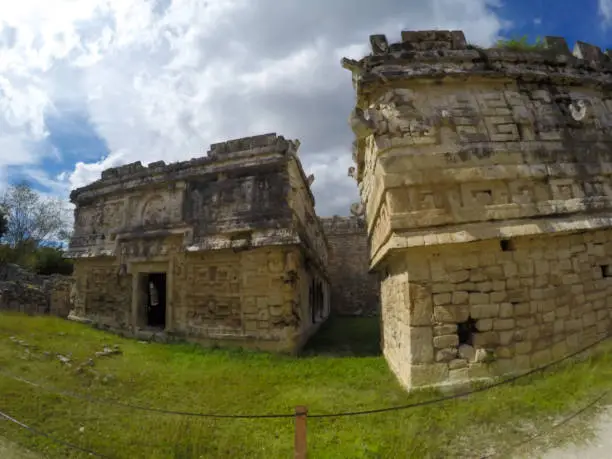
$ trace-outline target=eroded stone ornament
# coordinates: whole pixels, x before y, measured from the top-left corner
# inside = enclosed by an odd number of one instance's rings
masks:
[[[571,115],[574,120],[579,121],[584,120],[587,114],[587,108],[586,104],[583,100],[579,100],[574,103],[569,103],[569,110]]]
[[[315,180],[315,178],[314,174],[310,174],[307,178],[307,182],[309,186],[311,186]]]
[[[348,168],[348,176],[354,178],[356,178],[357,174],[356,172],[356,168],[352,166]]]
[[[365,211],[365,207],[360,203],[352,203],[350,207],[350,211],[352,215],[359,217],[364,215]]]
[[[362,139],[367,137],[371,135],[375,132],[376,128],[376,124],[370,117],[366,117],[365,113],[360,107],[355,107],[351,113],[349,119],[349,123],[357,139]]]

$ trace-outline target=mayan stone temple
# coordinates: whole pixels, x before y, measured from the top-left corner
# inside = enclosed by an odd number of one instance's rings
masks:
[[[296,153],[300,143],[272,134],[213,144],[206,157],[167,165],[162,161],[144,166],[139,162],[104,171],[100,180],[72,192],[71,199],[75,206],[75,226],[68,253],[75,261],[75,283],[71,319],[88,322],[135,336],[168,338],[174,336],[205,343],[212,341],[275,351],[296,352],[328,316],[330,309],[327,267],[327,244],[321,221],[316,218],[310,185],[314,177],[305,176]]]
[[[605,55],[599,48],[579,41],[571,54],[563,38],[546,37],[543,49],[512,51],[504,48],[484,49],[468,45],[461,31],[402,32],[402,43],[389,44],[383,35],[370,36],[372,53],[358,61],[343,59],[343,67],[351,71],[357,104],[349,120],[355,134],[353,175],[358,182],[371,244],[371,268],[381,274],[381,299],[384,355],[405,388],[442,384],[509,374],[536,367],[580,349],[610,332],[612,305],[612,95],[612,64],[610,50]]]

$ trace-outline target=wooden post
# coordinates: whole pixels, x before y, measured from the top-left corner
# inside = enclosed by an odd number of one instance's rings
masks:
[[[307,414],[308,410],[306,406],[297,406],[295,409],[295,452],[294,459],[307,459]]]

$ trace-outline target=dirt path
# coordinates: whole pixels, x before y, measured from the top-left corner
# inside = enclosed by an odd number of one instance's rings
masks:
[[[40,456],[28,451],[9,441],[4,438],[0,437],[0,458],[5,459],[40,459]]]
[[[562,447],[550,449],[542,453],[532,456],[533,458],[544,459],[609,459],[612,455],[612,405],[603,410],[594,420],[594,437],[584,442],[571,443]]]

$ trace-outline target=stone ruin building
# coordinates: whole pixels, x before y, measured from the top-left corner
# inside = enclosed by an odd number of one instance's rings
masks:
[[[315,216],[314,199],[310,186],[313,178],[305,175],[297,155],[299,143],[271,133],[212,145],[206,157],[167,165],[162,161],[144,166],[138,162],[104,171],[100,180],[71,192],[71,201],[76,205],[74,230],[67,255],[75,261],[75,286],[71,319],[89,322],[137,336],[179,337],[198,342],[230,343],[273,351],[296,352],[330,314],[330,285],[328,271],[328,245],[321,221]]]
[[[296,153],[300,142],[270,134],[214,144],[206,157],[168,165],[160,161],[144,167],[140,162],[104,171],[100,180],[72,192],[76,224],[68,253],[75,261],[72,319],[95,323],[133,335],[175,336],[198,342],[215,342],[295,353],[332,313],[381,316],[383,354],[405,388],[457,383],[530,369],[567,355],[612,331],[612,55],[579,41],[571,54],[563,38],[546,37],[543,48],[522,51],[470,46],[461,31],[402,32],[402,42],[390,45],[382,34],[370,36],[372,52],[358,61],[343,58],[343,67],[351,71],[357,102],[349,120],[356,137],[350,174],[357,181],[362,202],[352,206],[353,217],[317,218],[310,186],[314,177],[306,177]]]
[[[468,45],[461,31],[402,32],[402,42],[389,44],[383,35],[370,36],[371,53],[358,61],[343,58],[343,67],[351,71],[357,102],[350,119],[355,135],[353,157],[357,167],[351,171],[358,183],[371,243],[371,268],[381,274],[381,306],[384,356],[403,385],[408,388],[451,383],[508,374],[540,366],[596,341],[611,331],[612,297],[612,53],[579,41],[571,54],[563,38],[546,37],[544,49],[516,51],[501,48],[483,49]]]

